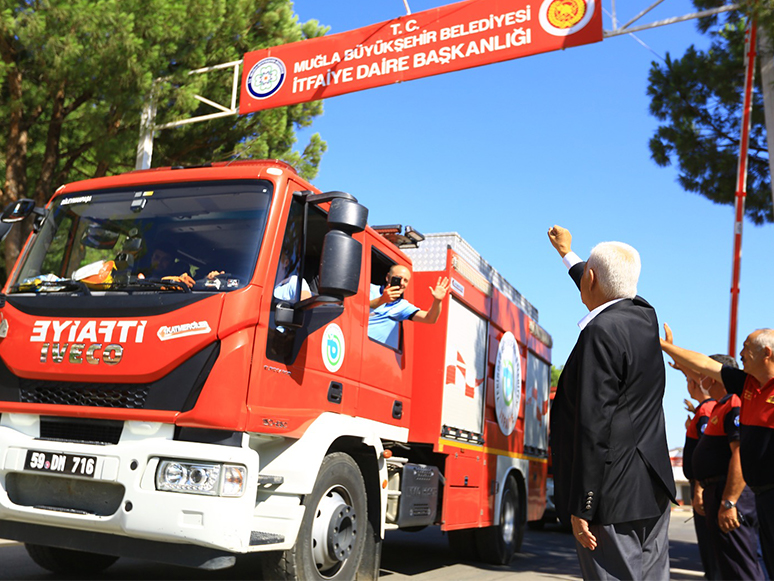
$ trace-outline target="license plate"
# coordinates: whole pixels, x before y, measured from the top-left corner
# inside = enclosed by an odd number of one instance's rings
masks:
[[[70,454],[28,450],[26,456],[24,468],[27,470],[39,471],[67,475],[72,475],[93,478],[96,464],[96,457]]]

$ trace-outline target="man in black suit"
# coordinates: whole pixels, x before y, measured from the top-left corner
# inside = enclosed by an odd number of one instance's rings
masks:
[[[584,579],[669,579],[668,532],[670,501],[674,501],[675,490],[666,439],[662,400],[665,388],[665,374],[656,313],[648,303],[635,293],[641,265],[639,255],[631,246],[617,242],[607,242],[596,245],[585,264],[572,252],[570,231],[555,225],[548,232],[551,243],[563,258],[580,290],[582,301],[590,312],[579,324],[581,332],[561,374],[551,414],[551,440],[557,510],[562,520],[571,522]]]

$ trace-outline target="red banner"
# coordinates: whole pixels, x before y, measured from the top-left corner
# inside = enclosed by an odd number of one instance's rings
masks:
[[[468,0],[424,11],[351,31],[247,53],[244,58],[240,114],[325,98],[361,90],[600,41],[602,36],[601,0],[481,0]]]

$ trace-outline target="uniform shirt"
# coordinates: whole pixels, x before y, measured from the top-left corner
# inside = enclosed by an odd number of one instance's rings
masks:
[[[727,476],[729,463],[732,455],[729,443],[740,440],[739,429],[740,398],[734,394],[729,393],[718,401],[711,414],[703,434],[699,440],[692,457],[692,465],[694,477],[699,481],[720,476]]]
[[[399,323],[404,320],[412,318],[420,309],[403,298],[401,298],[393,302],[384,304],[370,311],[368,327],[368,337],[395,349],[399,349]],[[377,298],[383,293],[385,287],[371,284],[370,300]]]
[[[752,487],[770,485],[774,484],[774,378],[762,387],[754,377],[736,368],[724,366],[721,371],[721,376],[727,391],[737,394],[741,397],[740,436],[740,453],[743,476],[747,484]]]
[[[694,479],[692,461],[693,454],[698,443],[705,430],[706,426],[709,421],[712,412],[717,402],[713,399],[709,398],[700,403],[696,409],[686,432],[686,439],[683,451],[683,471],[685,476],[689,481]]]

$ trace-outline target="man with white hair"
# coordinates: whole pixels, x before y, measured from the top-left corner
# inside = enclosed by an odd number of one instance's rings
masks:
[[[666,439],[662,400],[665,388],[665,369],[660,349],[658,321],[654,310],[636,291],[640,270],[640,255],[630,246],[616,241],[597,244],[585,264],[571,249],[571,233],[558,225],[548,230],[549,239],[570,270],[570,275],[579,287],[582,301],[590,312],[579,322],[581,332],[561,374],[551,412],[550,432],[557,510],[563,521],[571,523],[584,579],[669,579],[668,533],[670,501],[674,501],[675,490]]]
[[[705,355],[676,346],[672,343],[670,330],[666,327],[666,339],[661,341],[662,349],[675,360],[676,364],[721,382],[729,393],[738,395],[741,399],[739,445],[742,473],[745,482],[754,493],[758,518],[760,541],[764,562],[770,575],[774,572],[774,329],[767,328],[754,330],[745,340],[740,355],[744,370],[725,366]],[[731,513],[733,525],[739,527],[741,519],[736,510],[737,498],[727,494],[723,501],[724,508]]]

